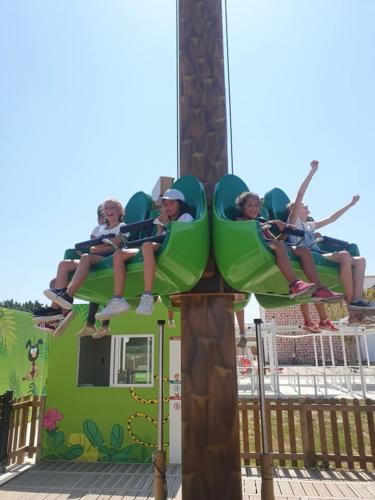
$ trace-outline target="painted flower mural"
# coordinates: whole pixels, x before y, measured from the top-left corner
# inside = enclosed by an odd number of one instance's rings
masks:
[[[63,415],[55,408],[50,408],[44,416],[43,420],[43,424],[44,428],[50,431],[54,430],[57,426],[57,422],[63,419]]]
[[[57,408],[49,408],[45,414],[43,420],[43,425],[46,430],[47,436],[46,459],[52,459],[75,460],[83,454],[84,450],[83,446],[80,444],[72,444],[74,445],[65,444],[65,434],[61,431],[59,431],[57,425],[59,421],[63,420],[64,416]]]

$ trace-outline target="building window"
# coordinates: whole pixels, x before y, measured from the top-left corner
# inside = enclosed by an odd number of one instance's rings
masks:
[[[154,356],[153,335],[138,335],[136,336],[112,336],[111,365],[110,385],[115,387],[134,386],[150,387],[153,386],[153,360]]]
[[[104,337],[100,340],[96,340],[89,337],[80,338],[79,360],[78,367],[78,386],[85,387],[125,387],[134,386],[149,387],[153,386],[154,374],[154,344],[152,335],[121,336],[113,335]]]
[[[96,340],[88,336],[80,339],[78,373],[78,385],[88,387],[92,386],[96,387],[105,386],[109,386],[110,374],[111,340],[109,335],[99,340]]]

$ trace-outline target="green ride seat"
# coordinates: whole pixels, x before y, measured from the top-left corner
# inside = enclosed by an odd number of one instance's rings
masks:
[[[290,300],[288,296],[288,283],[281,273],[276,263],[274,254],[265,241],[262,231],[258,222],[249,220],[237,221],[227,215],[236,213],[235,200],[238,195],[245,191],[250,191],[245,183],[236,176],[229,174],[222,177],[216,185],[214,193],[213,212],[213,242],[216,261],[219,269],[226,282],[233,288],[240,291],[255,293],[259,301],[266,307],[284,307],[299,303],[308,302],[310,298],[302,297]],[[314,259],[322,281],[326,286],[341,292],[342,288],[338,274],[338,265],[326,259],[319,253],[313,252]],[[264,205],[271,218],[280,217],[281,211],[285,211],[287,196],[280,190],[276,188],[265,196]],[[298,259],[288,250],[291,263],[296,275],[301,279],[306,280]]]
[[[172,187],[183,192],[184,196],[194,218],[192,222],[171,222],[168,226],[168,230],[162,243],[156,253],[156,271],[153,291],[155,295],[168,295],[187,291],[194,287],[199,280],[205,268],[209,251],[209,241],[208,218],[206,200],[203,186],[195,176],[184,176],[175,181]],[[112,256],[105,259],[94,267],[85,281],[76,294],[77,298],[102,303],[106,302],[113,296],[113,269]],[[144,289],[142,252],[141,251],[126,264],[127,274],[124,294],[126,298],[132,299],[141,295]],[[135,200],[131,211],[127,204],[126,214],[130,213],[135,214],[131,221],[144,220],[150,216],[150,210],[146,210],[147,204],[141,199],[142,209],[137,212],[139,208]]]
[[[129,224],[144,220],[150,217],[150,213],[153,204],[152,197],[142,191],[139,191],[132,196],[128,202],[125,209],[124,223]],[[129,241],[137,239],[142,236],[139,231],[135,231],[130,234],[128,239]]]
[[[287,211],[286,213],[287,206],[290,200],[283,190],[279,188],[274,188],[267,192],[264,196],[263,206],[268,210],[271,219],[277,219],[285,221],[287,220]]]

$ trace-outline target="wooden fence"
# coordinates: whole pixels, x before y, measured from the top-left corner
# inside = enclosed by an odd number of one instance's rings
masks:
[[[0,472],[5,470],[7,460],[8,442],[8,438],[10,422],[12,408],[11,403],[13,393],[10,391],[0,395]]]
[[[375,469],[375,432],[374,421],[375,401],[369,400],[324,399],[266,399],[266,407],[269,442],[269,449],[273,451],[274,466],[333,468],[348,468]],[[258,465],[261,451],[261,429],[259,401],[240,399],[239,404],[241,451],[241,458],[243,466]]]
[[[37,457],[40,451],[45,397],[27,396],[12,401],[12,410],[8,440],[8,465],[16,463],[21,464],[27,460],[32,460]]]

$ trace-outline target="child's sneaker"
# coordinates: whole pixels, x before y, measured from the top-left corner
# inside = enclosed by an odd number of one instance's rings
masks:
[[[346,317],[348,326],[373,326],[375,323],[375,316],[370,316],[364,315],[367,313],[361,314],[361,311],[359,311],[349,310],[349,315],[347,319]]]
[[[175,328],[175,322],[172,318],[172,320],[168,320],[167,326],[170,328]]]
[[[91,337],[94,339],[99,339],[106,336],[110,334],[110,330],[108,326],[103,326]]]
[[[52,288],[48,288],[50,289],[46,289],[43,293],[47,298],[54,302],[56,297],[62,292],[66,292],[66,288],[60,289]]]
[[[237,347],[240,348],[245,348],[247,344],[247,341],[246,336],[240,336],[239,342],[237,343]]]
[[[146,294],[141,295],[141,300],[139,305],[136,310],[136,313],[142,315],[151,315],[153,310],[154,299],[152,295]]]
[[[63,309],[70,310],[73,308],[73,297],[72,297],[65,291],[60,291],[53,300],[56,303],[62,307]]]
[[[130,305],[128,303],[123,297],[119,298],[120,297],[113,297],[108,303],[105,308],[94,316],[98,320],[106,320],[111,318],[111,317],[119,315],[124,313],[130,309]]]
[[[76,333],[76,336],[79,337],[91,336],[95,334],[97,331],[96,327],[93,325],[85,325],[81,330]]]
[[[323,330],[335,331],[339,331],[339,327],[338,329],[331,320],[327,319],[323,321],[320,321],[319,324],[319,328]]]
[[[57,320],[59,321],[49,322],[40,321],[35,324],[35,327],[40,330],[48,333],[53,334],[58,326],[62,320]]]
[[[365,311],[374,310],[375,310],[375,303],[367,301],[368,300],[362,299],[358,299],[355,301],[351,302],[348,306],[349,310]]]
[[[32,319],[36,322],[53,322],[64,318],[64,316],[61,308],[55,308],[43,306],[39,308],[34,310]]]
[[[305,322],[303,328],[304,331],[311,333],[321,333],[321,331],[318,326],[311,322]]]
[[[312,295],[312,301],[315,302],[340,302],[343,298],[343,294],[341,293],[337,293],[332,291],[326,287],[319,287]]]
[[[64,320],[59,323],[53,334],[54,338],[62,334],[70,324],[72,320],[73,320],[75,316],[73,311],[71,310],[72,311],[67,311],[64,315]]]
[[[303,282],[302,280],[297,280],[295,281],[289,285],[289,298],[293,299],[294,298],[298,296],[310,294],[314,292],[315,292],[316,288],[317,288],[316,284]]]

